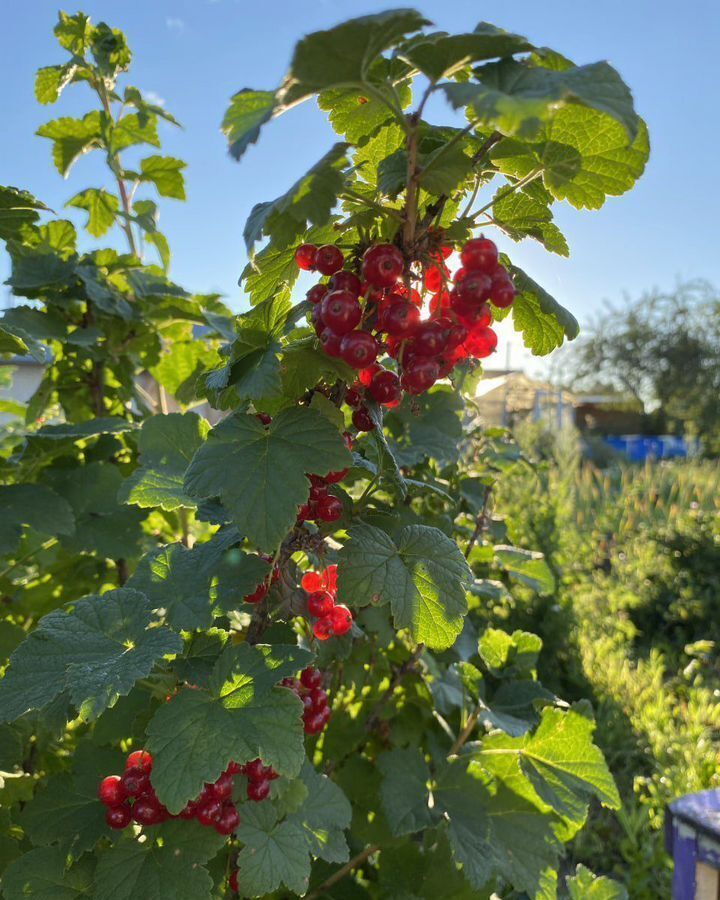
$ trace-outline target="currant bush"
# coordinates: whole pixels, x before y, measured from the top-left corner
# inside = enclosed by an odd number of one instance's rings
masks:
[[[74,194],[63,219],[25,190],[0,187],[0,237],[8,248],[14,305],[0,318],[0,354],[34,359],[44,373],[27,404],[2,403],[0,564],[2,673],[0,681],[0,875],[5,898],[90,896],[102,900],[211,900],[222,897],[553,897],[564,891],[618,892],[584,870],[569,876],[563,847],[586,822],[590,801],[618,809],[621,798],[594,738],[590,705],[568,706],[538,682],[539,637],[505,629],[509,614],[530,592],[551,593],[554,575],[540,553],[513,545],[494,498],[497,481],[513,477],[522,457],[509,432],[479,422],[472,400],[505,320],[535,354],[546,354],[577,334],[575,318],[510,259],[509,242],[530,239],[563,256],[569,249],[551,214],[556,201],[594,209],[633,186],[648,156],[647,131],[619,74],[605,62],[584,66],[485,23],[462,35],[433,32],[420,14],[404,9],[358,18],[299,41],[287,76],[276,91],[244,89],[233,96],[222,126],[233,158],[240,159],[272,119],[314,96],[341,139],[284,193],[253,208],[244,231],[249,261],[241,277],[244,311],[238,315],[213,294],[192,294],[170,279],[170,244],[159,229],[158,197],[184,199],[184,162],[160,153],[162,130],[178,124],[169,112],[127,82],[131,53],[120,30],[61,12],[55,32],[63,57],[37,72],[36,97],[55,104],[79,83],[95,105],[77,118],[64,113],[38,129],[62,177],[98,150],[107,164],[107,181]],[[436,126],[422,116],[431,98],[458,113],[455,125]]]

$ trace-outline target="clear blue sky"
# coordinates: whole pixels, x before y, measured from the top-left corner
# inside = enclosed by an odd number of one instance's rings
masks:
[[[481,19],[527,35],[534,43],[551,46],[582,64],[608,58],[632,87],[638,110],[649,123],[653,151],[647,171],[635,189],[596,212],[577,212],[564,205],[556,207],[556,219],[570,239],[571,259],[550,256],[529,241],[513,251],[515,259],[585,322],[606,300],[620,301],[624,291],[634,295],[651,286],[671,287],[677,278],[706,277],[720,286],[717,167],[720,132],[717,97],[720,80],[720,6],[716,0],[689,0],[682,4],[659,0],[528,0],[479,3],[474,0],[426,0],[415,5],[439,27],[453,31],[472,28]],[[274,88],[284,73],[295,40],[304,33],[329,26],[345,18],[404,4],[371,0],[142,0],[89,0],[78,8],[126,31],[135,55],[131,79],[141,90],[154,92],[185,126],[183,132],[164,127],[164,152],[187,160],[188,202],[163,201],[161,224],[172,244],[172,277],[193,291],[221,291],[236,308],[243,304],[236,281],[245,261],[241,234],[245,218],[254,203],[276,197],[325,152],[333,136],[314,104],[305,104],[270,125],[239,165],[228,158],[219,124],[231,93],[243,87]],[[34,137],[35,128],[51,117],[83,113],[90,102],[84,87],[71,88],[56,106],[40,107],[33,97],[34,70],[62,59],[52,33],[58,6],[46,0],[7,3],[0,61],[0,99],[4,134],[0,147],[0,182],[26,187],[59,212],[75,190],[102,184],[103,172],[99,159],[81,158],[65,184],[50,165],[50,142]]]

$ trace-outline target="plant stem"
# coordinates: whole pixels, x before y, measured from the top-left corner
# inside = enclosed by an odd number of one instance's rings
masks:
[[[475,218],[484,213],[496,203],[520,189],[538,178],[542,173],[542,168],[538,168],[523,178],[513,184],[509,185],[508,189],[502,190],[489,202],[474,213],[472,217]]]
[[[487,524],[487,511],[491,494],[491,487],[486,487],[483,505],[480,513],[477,517],[475,527],[472,535],[464,553],[465,558],[468,559],[473,547]]]
[[[10,573],[14,569],[34,556],[35,554],[48,549],[58,543],[58,539],[53,537],[47,540],[42,544],[20,557],[12,564],[0,572],[0,579],[3,578]]]
[[[405,220],[403,230],[403,244],[406,255],[411,256],[414,248],[417,213],[417,199],[418,193],[417,174],[417,114],[407,116],[408,124],[407,151],[406,198]]]
[[[317,888],[305,896],[304,900],[318,900],[323,894],[327,890],[341,880],[353,870],[362,864],[373,854],[381,850],[380,846],[376,845],[370,845],[350,860],[327,879]]]
[[[465,743],[474,729],[478,721],[480,713],[483,708],[482,706],[478,706],[469,717],[463,729],[453,744],[448,756],[456,755],[461,748]]]

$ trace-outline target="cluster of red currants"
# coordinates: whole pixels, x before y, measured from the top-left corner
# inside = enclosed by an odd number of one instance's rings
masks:
[[[346,605],[336,603],[337,595],[337,565],[332,565],[320,572],[306,572],[301,581],[301,585],[308,595],[307,604],[307,610],[309,615],[317,620],[313,627],[313,634],[319,641],[324,641],[333,636],[341,636],[347,633],[352,627],[353,619],[352,614]]]
[[[109,827],[119,830],[128,826],[133,820],[138,824],[144,826],[157,825],[171,817],[169,812],[159,801],[150,782],[153,761],[151,756],[147,751],[139,750],[129,754],[126,760],[125,772],[122,776],[110,775],[101,780],[98,790],[98,798],[107,807],[105,819]]]
[[[242,765],[232,762],[226,772],[231,776],[238,774],[244,775],[247,779],[247,787],[246,791],[248,800],[255,802],[260,802],[268,797],[272,781],[279,777],[277,772],[270,766],[265,766],[259,757],[246,764]]]
[[[340,249],[331,244],[319,248],[307,243],[297,248],[295,256],[298,266],[330,277],[308,290],[307,299],[313,304],[311,319],[323,348],[329,355],[339,357],[361,372],[359,382],[353,387],[358,396],[352,421],[359,430],[371,430],[375,425],[362,401],[365,394],[386,407],[396,405],[404,392],[417,395],[426,392],[439,378],[446,377],[461,360],[487,358],[497,347],[497,337],[490,325],[492,318],[490,304],[502,309],[510,306],[516,294],[510,275],[499,261],[497,247],[490,239],[481,238],[468,241],[461,249],[461,266],[451,278],[446,262],[454,248],[441,244],[430,254],[431,264],[422,269],[422,293],[402,283],[403,276],[419,279],[420,275],[407,268],[401,251],[392,244],[376,244],[365,250],[359,274],[342,268],[346,262]],[[397,371],[377,365],[375,359],[383,352],[396,361]],[[423,296],[431,295],[426,310]]]
[[[299,525],[305,521],[328,522],[337,521],[342,515],[343,508],[341,500],[328,492],[328,487],[342,481],[347,473],[347,469],[331,472],[323,477],[315,474],[308,474],[311,486],[307,503],[300,507],[298,511],[297,521]],[[347,450],[352,450],[353,439],[349,432],[344,432],[343,437]]]
[[[282,686],[290,688],[302,701],[304,709],[303,714],[304,730],[306,734],[312,735],[319,734],[326,726],[331,716],[328,695],[323,688],[323,675],[321,671],[312,667],[308,667],[302,671],[299,678],[286,678],[281,682]]]

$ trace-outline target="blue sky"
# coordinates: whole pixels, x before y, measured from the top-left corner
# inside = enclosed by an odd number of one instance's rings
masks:
[[[512,248],[514,258],[585,323],[608,300],[617,303],[652,286],[670,288],[678,278],[705,277],[720,286],[717,168],[718,110],[720,7],[715,0],[689,0],[681,6],[664,0],[516,0],[512,3],[430,0],[414,4],[439,27],[453,31],[472,28],[481,19],[527,35],[534,43],[551,46],[582,64],[608,58],[632,87],[638,110],[649,123],[653,154],[645,174],[632,193],[611,200],[598,212],[578,212],[564,205],[556,207],[556,220],[570,240],[571,259],[552,256],[530,242]],[[325,152],[334,137],[314,104],[304,104],[270,125],[239,165],[227,156],[219,124],[231,93],[243,87],[273,88],[280,81],[298,36],[350,17],[402,4],[348,0],[122,0],[89,0],[78,8],[127,32],[135,56],[130,82],[158,96],[185,127],[182,131],[163,128],[164,152],[187,160],[188,202],[163,201],[161,225],[172,243],[172,278],[193,291],[221,291],[235,308],[243,306],[237,279],[246,259],[241,237],[244,220],[254,203],[276,197]],[[39,107],[32,92],[35,68],[62,60],[52,32],[58,8],[55,2],[33,0],[8,4],[3,17],[5,33],[0,58],[0,102],[5,136],[0,144],[0,181],[29,189],[58,212],[75,190],[108,183],[99,159],[82,158],[65,183],[51,167],[49,142],[33,136],[37,127],[51,117],[84,113],[91,101],[84,87],[71,88],[55,107]],[[513,341],[513,360],[520,355]]]

